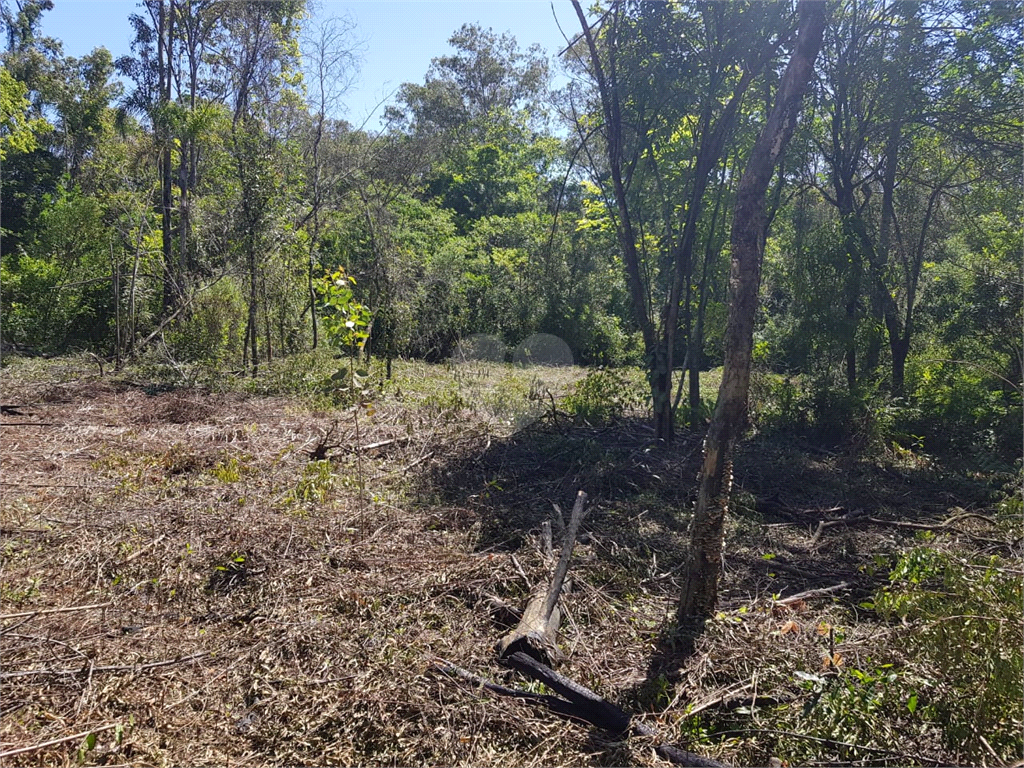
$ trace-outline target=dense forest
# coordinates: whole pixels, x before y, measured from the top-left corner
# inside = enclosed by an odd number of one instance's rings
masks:
[[[368,310],[369,355],[444,360],[471,334],[494,334],[512,348],[536,332],[559,336],[581,365],[648,365],[690,373],[688,390],[668,405],[684,423],[697,423],[704,405],[699,373],[722,363],[727,296],[729,226],[736,185],[776,87],[795,25],[788,6],[612,5],[598,28],[605,81],[616,99],[613,127],[605,119],[590,56],[578,32],[556,63],[498,33],[467,23],[419,82],[402,85],[382,132],[365,131],[335,117],[346,83],[358,76],[350,26],[337,19],[307,27],[303,3],[146,2],[134,18],[133,55],[114,60],[102,47],[77,60],[38,32],[49,2],[5,4],[3,163],[3,340],[9,348],[53,354],[84,349],[117,361],[160,351],[179,363],[256,373],[263,362],[318,347],[327,276],[340,269],[355,280],[351,298]],[[1021,360],[1020,7],[1012,3],[944,3],[842,3],[833,10],[799,128],[772,184],[755,358],[766,370],[806,379],[807,416],[840,423],[868,397],[890,395],[914,405],[906,431],[938,441],[957,433],[973,444],[980,432],[1016,451],[1021,439],[1016,417],[1000,420],[1019,399]],[[555,64],[572,73],[569,86],[554,93],[546,87]],[[606,149],[612,128],[617,151],[614,173]],[[616,229],[628,226],[631,237],[624,253]],[[617,207],[612,175],[619,177],[623,209]]]
[[[130,54],[116,59],[102,46],[77,59],[41,31],[52,0],[0,0],[4,45],[0,83],[0,349],[9,403],[70,360],[168,401],[167,423],[188,424],[206,396],[299,397],[324,422],[287,505],[342,504],[336,448],[404,446],[402,478],[415,466],[434,484],[402,486],[402,499],[441,505],[484,505],[501,521],[476,521],[473,535],[504,546],[527,499],[509,500],[528,479],[508,468],[538,450],[564,505],[589,477],[595,542],[614,498],[663,510],[680,543],[668,560],[679,574],[650,620],[661,627],[665,606],[681,596],[675,630],[698,618],[685,653],[712,653],[692,641],[719,612],[718,581],[736,599],[719,554],[738,534],[725,509],[759,516],[751,541],[797,519],[816,524],[811,551],[829,528],[889,524],[924,543],[962,518],[915,522],[897,512],[915,492],[888,486],[897,471],[928,476],[920,495],[1001,526],[1002,538],[965,533],[975,550],[951,556],[905,542],[883,556],[881,537],[843,551],[867,578],[939,579],[969,615],[996,628],[974,645],[1020,644],[1019,590],[1003,578],[1020,568],[1019,489],[1024,428],[1024,276],[1022,272],[1024,47],[1021,2],[836,0],[825,3],[603,2],[559,8],[566,45],[552,56],[478,23],[460,24],[419,82],[400,85],[377,129],[344,120],[344,92],[359,76],[358,28],[300,0],[141,0]],[[730,760],[818,760],[812,752],[778,746],[784,732],[833,756],[817,764],[934,764],[959,760],[1001,765],[1021,754],[1019,724],[1021,657],[982,656],[967,677],[988,680],[976,701],[963,678],[919,687],[895,704],[885,696],[908,680],[860,658],[857,681],[837,689],[836,617],[818,622],[829,646],[825,673],[800,677],[815,717],[780,716],[762,748],[735,729],[737,714],[758,712],[757,674],[743,704],[723,695],[702,709],[729,708],[721,720],[673,720],[674,737]],[[470,461],[462,432],[434,432],[415,455],[417,429],[471,408],[472,375],[506,377],[486,406],[512,429]],[[448,742],[400,749],[379,733],[335,762],[509,761],[517,748],[462,757]],[[674,677],[650,661],[648,680],[618,703],[658,713],[679,701],[676,685],[709,685],[697,667]],[[222,483],[246,482],[241,455],[186,463],[165,445],[151,462],[172,486],[181,474],[211,472]],[[850,603],[905,625],[939,607],[875,585]],[[763,478],[795,472],[791,448],[829,465],[819,489],[843,477],[835,508],[794,481],[774,487]],[[362,538],[367,507],[392,497],[366,485],[395,469],[355,463],[348,488]],[[234,543],[215,572],[245,576],[205,585],[219,600],[248,578],[253,549]],[[316,762],[328,753],[252,741],[260,762]],[[407,432],[373,432],[433,376],[455,375],[455,384],[423,396],[388,423]],[[618,764],[624,753],[592,745],[550,759]],[[914,732],[916,748],[900,751],[902,721],[917,714],[935,722]],[[211,763],[237,753],[166,753],[179,762]],[[288,551],[303,549],[294,516],[283,522]],[[100,473],[126,467],[103,455],[90,465]],[[637,524],[637,539],[621,551],[652,553]],[[834,587],[826,579],[800,583],[825,595]],[[957,699],[969,700],[974,720],[957,715]],[[38,399],[72,397],[55,384]],[[573,444],[555,452],[551,428]],[[724,642],[713,621],[703,642]],[[765,549],[765,568],[786,562]],[[517,396],[529,418],[507,410]],[[549,372],[515,378],[536,363]],[[547,424],[527,440],[524,424]],[[464,728],[472,711],[449,715]],[[253,712],[266,691],[245,698]]]

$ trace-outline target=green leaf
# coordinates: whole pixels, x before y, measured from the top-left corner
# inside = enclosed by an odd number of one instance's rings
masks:
[[[908,699],[907,704],[908,710],[913,714],[916,710],[918,701],[918,697],[915,691]]]

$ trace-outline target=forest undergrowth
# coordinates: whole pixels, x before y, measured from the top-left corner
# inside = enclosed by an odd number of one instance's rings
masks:
[[[88,358],[13,361],[0,372],[3,402],[20,406],[0,430],[2,573],[0,577],[0,755],[5,765],[660,765],[651,741],[616,736],[453,681],[432,671],[440,658],[504,685],[525,686],[495,660],[494,646],[511,619],[495,606],[522,606],[533,587],[549,578],[539,530],[582,489],[591,497],[563,599],[562,672],[636,715],[666,742],[736,765],[1007,765],[1022,757],[1022,587],[1020,467],[979,451],[942,455],[862,430],[840,444],[766,426],[786,403],[755,401],[756,425],[736,456],[720,609],[689,656],[683,656],[672,630],[703,434],[683,428],[671,449],[653,443],[640,372],[397,361],[390,382],[374,369],[366,405],[348,407],[328,390],[329,372],[285,361],[256,380],[212,377],[184,386],[179,372],[139,367],[101,374]]]

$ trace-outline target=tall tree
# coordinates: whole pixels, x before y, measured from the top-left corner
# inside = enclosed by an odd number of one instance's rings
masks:
[[[750,155],[738,188],[730,237],[731,253],[730,300],[724,368],[715,413],[705,441],[696,507],[690,525],[690,544],[678,614],[681,628],[691,633],[715,612],[724,532],[724,521],[731,491],[733,447],[746,421],[754,325],[767,227],[766,195],[775,168],[793,134],[821,44],[826,20],[825,0],[801,0],[799,7],[799,31],[791,57],[775,97],[775,102]]]
[[[311,125],[305,147],[308,210],[299,224],[309,229],[307,284],[313,349],[317,348],[319,339],[317,312],[318,297],[314,287],[314,274],[319,263],[318,254],[322,232],[322,214],[331,188],[338,185],[340,178],[325,179],[326,167],[324,146],[330,120],[339,107],[344,93],[352,83],[357,63],[351,38],[355,24],[348,18],[330,18],[321,23],[316,34],[307,34],[303,42]]]
[[[263,326],[266,342],[266,358],[272,358],[271,331],[266,315],[266,262],[276,251],[269,237],[274,225],[271,206],[283,187],[280,175],[275,172],[275,154],[280,148],[274,135],[276,110],[299,81],[297,35],[299,18],[304,8],[304,2],[292,0],[270,2],[246,1],[230,5],[224,19],[227,37],[219,58],[228,84],[228,102],[232,112],[231,142],[238,193],[236,203],[239,249],[247,287],[247,319],[244,348],[244,361],[252,366],[253,377],[258,374],[261,295],[264,312]]]
[[[684,350],[690,349],[695,329],[694,295],[698,240],[703,228],[710,243],[714,233],[705,220],[706,198],[739,121],[744,95],[773,58],[786,33],[778,6],[745,6],[708,3],[681,7],[612,2],[594,34],[578,1],[574,1],[600,103],[607,174],[611,177],[611,191],[634,316],[644,341],[653,405],[656,438],[670,443],[673,438],[675,406],[672,399],[672,382],[681,312],[685,327]],[[656,259],[647,255],[649,240],[658,242]],[[697,354],[692,355],[692,368],[697,371]]]
[[[171,111],[172,84],[175,77],[175,34],[176,0],[145,0],[142,5],[147,15],[135,14],[129,17],[136,33],[131,47],[136,57],[123,56],[117,60],[118,70],[135,82],[135,88],[126,97],[123,104],[124,111],[144,115],[152,128],[157,159],[159,199],[156,207],[161,217],[161,247],[164,271],[163,302],[164,314],[171,315],[181,298],[180,277],[173,258],[173,186]]]

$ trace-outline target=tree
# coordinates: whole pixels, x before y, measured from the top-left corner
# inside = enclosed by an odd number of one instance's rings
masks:
[[[389,119],[422,135],[454,135],[458,141],[482,129],[490,114],[525,112],[535,121],[541,117],[539,107],[548,82],[548,65],[538,46],[533,46],[525,52],[520,51],[514,37],[508,33],[499,35],[476,24],[464,24],[447,42],[456,49],[455,54],[433,58],[423,85],[407,83],[400,87],[398,99],[405,109],[390,107],[386,113]]]
[[[739,121],[741,106],[747,91],[773,58],[783,36],[777,7],[710,4],[679,10],[668,6],[638,5],[632,16],[626,3],[613,2],[602,18],[599,35],[593,34],[580,4],[573,0],[599,98],[607,175],[611,177],[611,192],[635,321],[643,337],[652,396],[656,437],[667,443],[673,441],[675,404],[672,399],[672,382],[681,312],[686,326],[683,349],[691,351],[691,400],[700,400],[695,374],[700,365],[695,340],[705,299],[694,301],[695,252],[703,229],[706,255],[710,257],[715,227],[705,222],[706,198]],[[575,122],[582,142],[597,132],[584,130],[595,118],[589,116]],[[707,289],[706,263],[699,284]]]
[[[308,99],[312,110],[310,131],[304,150],[306,161],[306,180],[308,209],[299,225],[309,227],[309,244],[307,282],[313,348],[317,349],[319,338],[317,316],[318,298],[314,283],[321,237],[322,213],[328,200],[329,190],[339,183],[339,178],[325,179],[324,142],[330,114],[338,108],[342,96],[353,80],[356,62],[350,39],[355,25],[350,20],[333,18],[321,23],[318,35],[305,38]]]
[[[28,90],[26,86],[15,79],[5,68],[0,73],[0,161],[6,160],[9,154],[30,152],[37,147],[36,133],[49,127],[44,119],[29,117],[30,102],[27,97]]]
[[[56,117],[52,142],[57,155],[63,160],[65,171],[72,184],[78,180],[84,162],[99,144],[103,134],[111,129],[111,105],[120,95],[121,85],[112,79],[115,63],[106,48],[99,48],[80,59],[68,57],[55,63],[56,74],[51,89],[51,98],[55,107]]]
[[[149,121],[153,133],[158,169],[159,201],[156,207],[161,217],[161,243],[164,273],[163,300],[164,313],[170,315],[181,300],[182,291],[173,257],[173,186],[171,112],[172,83],[175,77],[175,36],[176,0],[144,0],[143,5],[148,17],[135,13],[129,18],[136,32],[132,46],[136,58],[125,56],[118,59],[117,66],[120,72],[135,81],[135,89],[127,95],[122,105],[123,112],[144,115]]]
[[[258,374],[261,294],[264,312],[263,325],[268,360],[272,357],[271,330],[267,316],[265,279],[267,260],[276,250],[270,236],[275,224],[272,206],[284,187],[274,161],[279,144],[274,135],[273,121],[277,108],[300,80],[298,73],[297,21],[305,5],[301,2],[279,0],[275,2],[245,2],[231,5],[224,19],[227,36],[220,58],[229,86],[228,99],[232,112],[231,140],[238,195],[235,204],[239,251],[247,285],[247,316],[243,363],[251,363],[253,377]]]
[[[979,12],[976,7],[945,3],[848,3],[839,8],[828,30],[823,54],[822,109],[818,147],[828,169],[828,182],[818,190],[838,211],[850,265],[844,290],[847,321],[846,379],[851,390],[877,367],[884,333],[890,352],[892,392],[903,394],[906,364],[913,337],[922,266],[942,237],[935,231],[950,198],[970,187],[969,155],[1002,155],[1010,142],[1012,120],[1007,111],[1009,103],[1019,103],[1019,66],[1012,63],[1013,36],[1001,12]],[[865,303],[869,324],[862,371],[858,363],[858,328],[863,324]],[[964,27],[965,20],[974,17],[972,26]],[[995,72],[1000,61],[1007,67]]]
[[[758,289],[768,223],[765,198],[774,169],[792,136],[822,40],[826,18],[825,0],[801,0],[798,9],[800,21],[796,43],[775,97],[775,104],[752,150],[738,188],[730,237],[731,248],[730,299],[724,368],[715,413],[705,441],[696,507],[690,525],[690,544],[678,614],[681,627],[690,633],[715,611],[724,531],[724,520],[731,490],[733,448],[745,422],[749,387],[754,321],[758,303]]]

